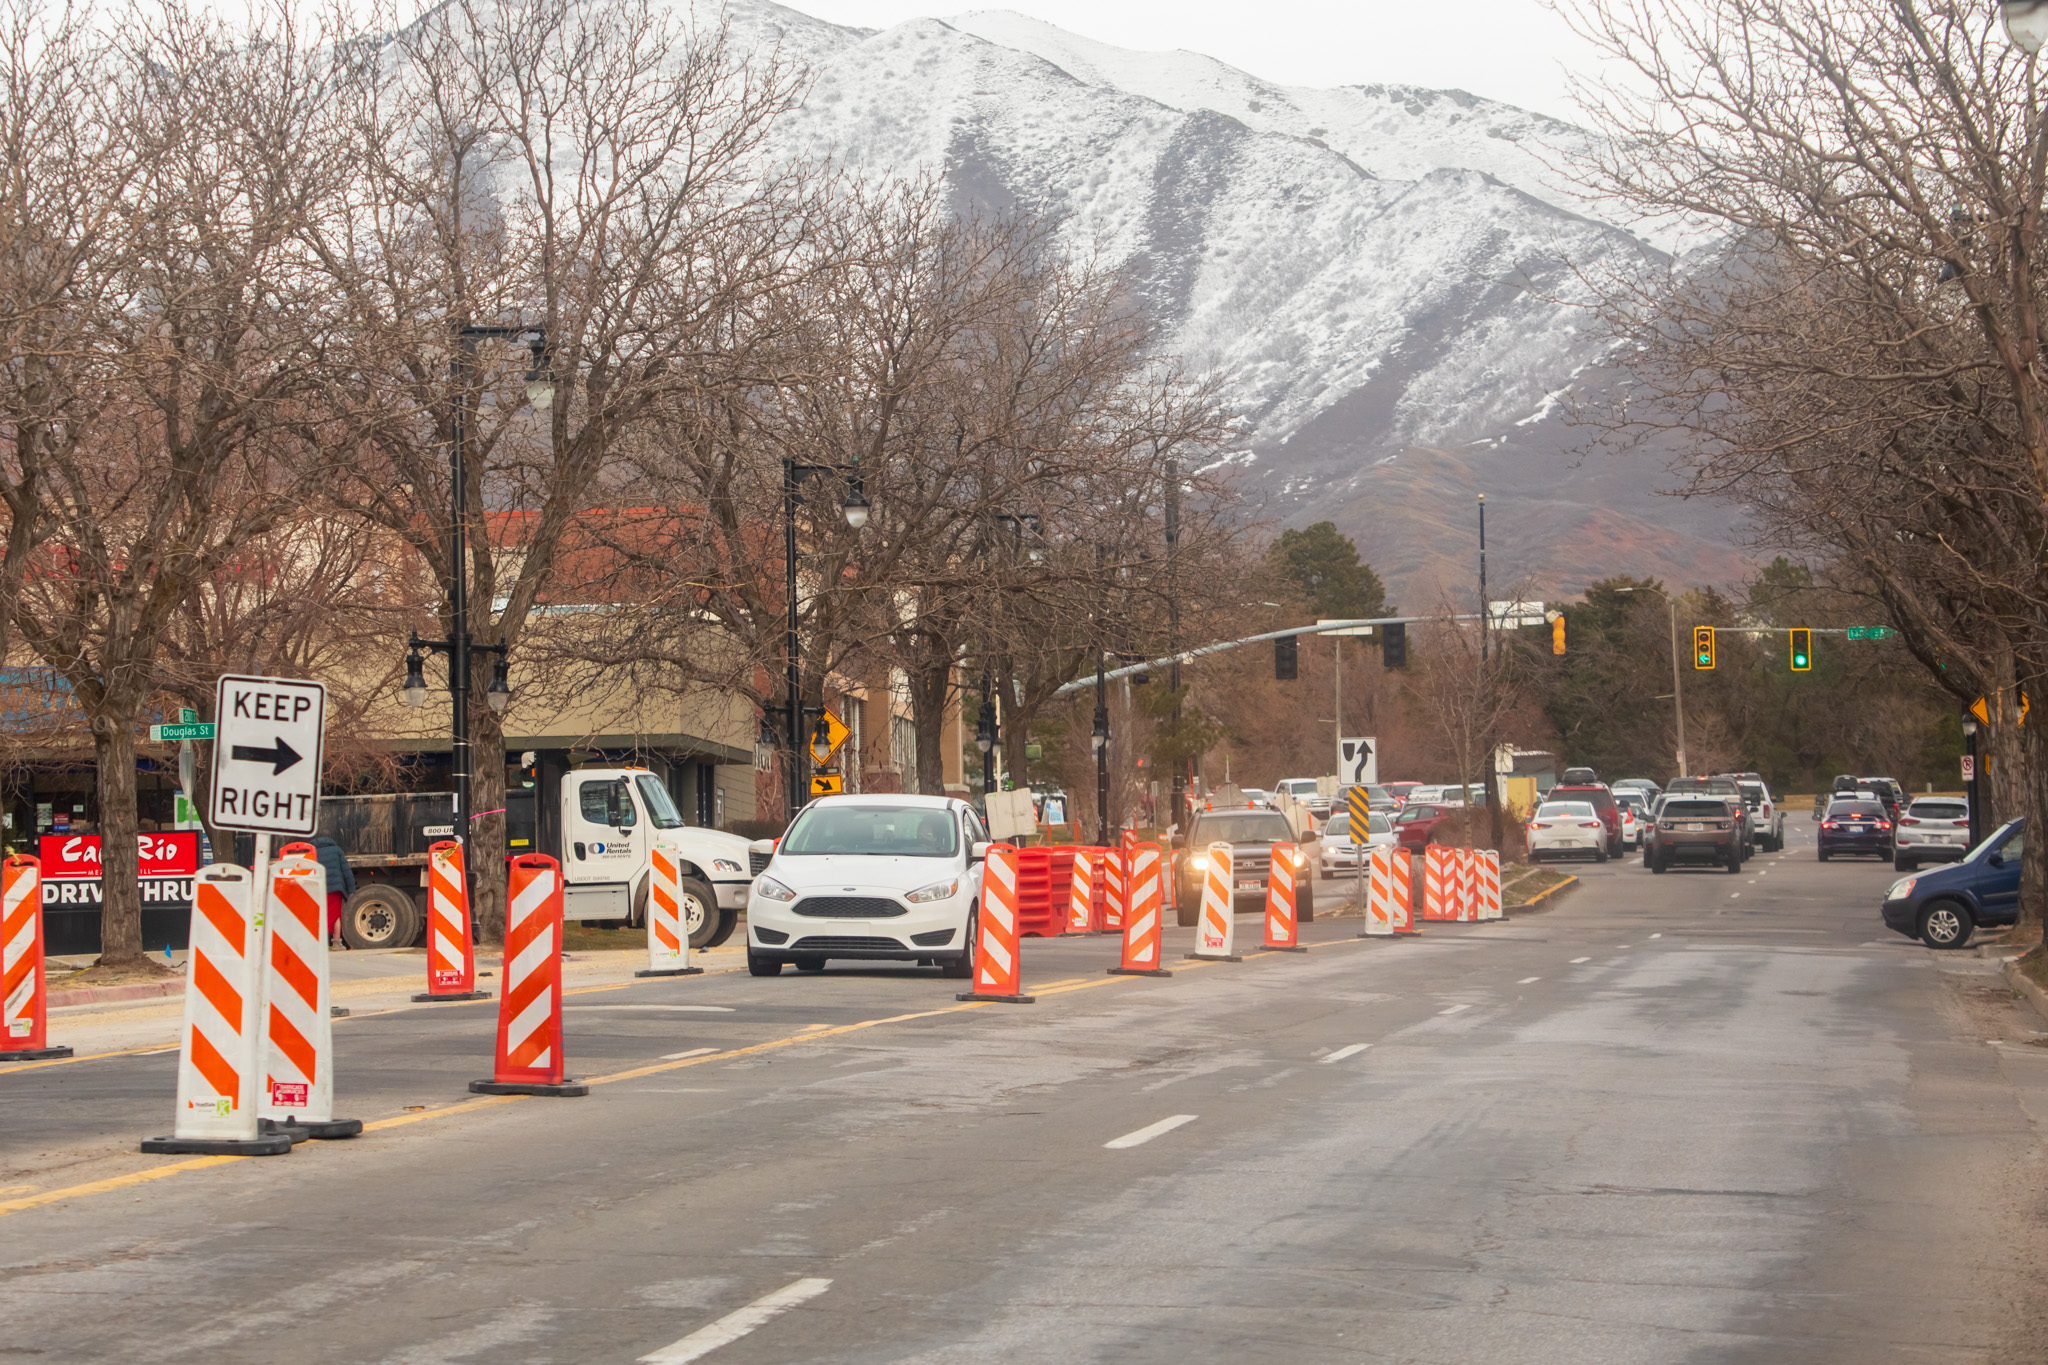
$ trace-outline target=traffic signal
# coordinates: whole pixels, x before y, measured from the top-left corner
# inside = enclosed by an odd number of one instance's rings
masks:
[[[1298,637],[1287,636],[1275,639],[1275,676],[1277,680],[1290,681],[1298,678]]]
[[[1390,669],[1404,669],[1407,663],[1406,650],[1405,623],[1398,622],[1384,626],[1382,633],[1383,667]]]
[[[1792,671],[1810,671],[1812,666],[1811,657],[1811,630],[1807,628],[1795,628],[1790,630],[1790,666]]]
[[[1697,626],[1694,631],[1695,653],[1695,668],[1702,670],[1712,670],[1715,666],[1715,629],[1710,626]]]
[[[1560,613],[1552,623],[1552,651],[1554,655],[1561,656],[1566,653],[1566,622],[1564,616]]]

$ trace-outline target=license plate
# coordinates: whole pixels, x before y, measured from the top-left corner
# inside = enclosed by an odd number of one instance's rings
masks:
[[[1866,827],[1862,825],[1853,825],[1849,827],[1849,832],[1858,833],[1866,832]]]
[[[1705,828],[1704,824],[1696,823],[1686,825],[1687,832],[1703,832]]]
[[[1264,883],[1256,880],[1239,880],[1237,883],[1237,889],[1242,890],[1253,890],[1260,889]]]

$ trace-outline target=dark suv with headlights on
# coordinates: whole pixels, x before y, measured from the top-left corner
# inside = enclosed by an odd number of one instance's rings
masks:
[[[1296,844],[1296,914],[1301,923],[1314,919],[1314,877],[1309,871],[1320,861],[1316,835],[1297,841],[1286,816],[1270,809],[1237,809],[1197,812],[1185,840],[1177,843],[1174,856],[1178,924],[1189,926],[1197,924],[1208,870],[1208,848],[1218,842],[1232,845],[1233,912],[1262,911],[1275,843]]]
[[[1741,797],[1697,796],[1667,794],[1659,809],[1649,860],[1653,872],[1661,873],[1678,864],[1691,863],[1723,866],[1730,872],[1741,871],[1741,819],[1736,813]]]

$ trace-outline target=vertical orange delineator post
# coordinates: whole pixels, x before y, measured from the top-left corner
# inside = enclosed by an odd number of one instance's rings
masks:
[[[1083,846],[1078,846],[1073,849],[1069,887],[1068,913],[1066,931],[1070,934],[1086,934],[1092,931],[1093,909],[1094,862],[1093,850]]]
[[[262,1130],[287,1132],[296,1138],[343,1139],[361,1134],[362,1121],[333,1117],[333,1060],[328,938],[325,931],[327,878],[312,844],[294,843],[282,849],[271,873],[271,892],[262,930],[267,940],[265,959],[263,1078],[258,1107]]]
[[[1297,847],[1290,843],[1277,843],[1272,846],[1265,909],[1265,933],[1262,950],[1279,952],[1307,952],[1297,941],[1296,898],[1297,892]]]
[[[1229,843],[1219,842],[1208,845],[1205,858],[1207,864],[1199,919],[1197,925],[1197,950],[1186,955],[1187,959],[1237,962],[1243,959],[1234,953],[1234,915],[1233,848]]]
[[[56,1059],[74,1055],[72,1047],[47,1045],[47,1003],[39,859],[28,855],[12,855],[0,867],[0,1061],[13,1062]]]
[[[1104,884],[1101,921],[1098,933],[1122,935],[1124,914],[1128,893],[1128,860],[1122,847],[1102,850],[1102,861]]]
[[[413,1001],[424,1003],[489,999],[490,992],[476,990],[476,970],[462,845],[452,840],[436,842],[429,847],[429,908],[426,935],[428,992],[412,996]]]
[[[199,870],[195,884],[173,1134],[141,1142],[144,1153],[191,1155],[276,1155],[290,1152],[294,1140],[289,1134],[259,1132],[259,1089],[262,1059],[262,935],[253,873],[238,866],[218,863]]]
[[[1021,940],[1017,908],[1019,851],[1014,845],[999,843],[990,846],[986,856],[980,902],[974,926],[974,990],[957,995],[958,1000],[1024,1004],[1035,1003],[1035,997],[1021,994]]]
[[[561,980],[561,949],[564,906],[560,863],[546,855],[530,854],[510,859],[502,988],[493,1079],[469,1083],[471,1093],[575,1097],[589,1094],[587,1084],[566,1080],[563,1044]]]
[[[1160,873],[1164,855],[1158,844],[1139,844],[1134,853],[1127,885],[1131,890],[1131,903],[1124,917],[1122,958],[1119,966],[1106,970],[1111,975],[1171,976],[1172,972],[1161,968],[1163,883]]]
[[[649,961],[648,968],[634,972],[640,978],[702,974],[702,969],[688,964],[689,945],[687,927],[682,913],[681,868],[680,854],[676,850],[657,846],[651,850],[649,890],[646,915]]]

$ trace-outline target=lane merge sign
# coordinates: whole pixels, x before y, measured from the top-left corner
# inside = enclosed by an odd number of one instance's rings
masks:
[[[324,756],[324,721],[327,697],[324,684],[302,680],[225,675],[218,680],[215,712],[217,733],[212,772],[211,820],[218,827],[258,832],[311,835],[316,829]]]

